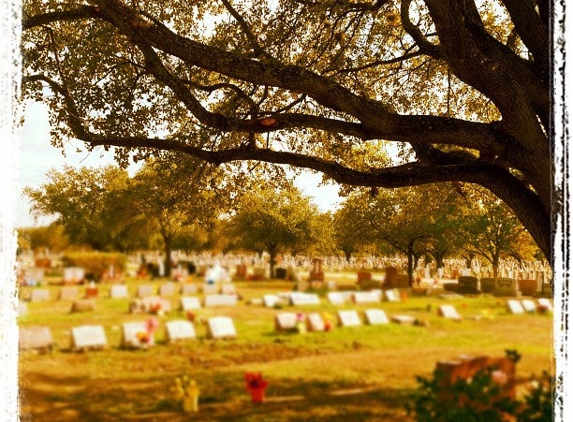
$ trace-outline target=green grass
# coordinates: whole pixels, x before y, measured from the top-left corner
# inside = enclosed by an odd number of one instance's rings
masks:
[[[19,320],[20,326],[45,325],[50,327],[57,346],[51,354],[25,352],[20,354],[21,421],[98,421],[151,420],[246,421],[298,421],[322,419],[332,421],[413,421],[412,417],[405,414],[403,405],[408,393],[416,388],[415,375],[429,376],[438,360],[449,359],[463,354],[503,356],[506,349],[517,349],[523,356],[518,365],[518,379],[553,369],[552,315],[509,315],[505,307],[505,299],[492,297],[468,297],[451,301],[429,296],[411,296],[404,302],[361,305],[348,304],[335,306],[323,299],[321,306],[274,309],[249,304],[250,299],[292,289],[292,284],[281,281],[237,282],[236,286],[243,300],[235,307],[201,309],[195,313],[204,319],[214,316],[228,316],[234,319],[238,337],[230,340],[207,340],[205,325],[195,324],[197,339],[178,344],[163,344],[164,322],[186,317],[177,310],[178,296],[170,297],[174,312],[159,318],[162,324],[156,335],[157,345],[146,351],[119,349],[122,322],[144,320],[148,316],[128,314],[129,299],[109,299],[109,286],[102,284],[95,312],[70,314],[71,301],[56,301],[59,286],[48,284],[53,300],[42,303],[28,303],[28,314]],[[389,315],[410,315],[426,322],[427,326],[384,325],[335,328],[331,332],[299,334],[274,332],[274,316],[279,312],[326,312],[334,316],[339,309],[354,309],[361,314],[367,308],[381,308]],[[107,350],[81,353],[69,353],[70,328],[83,324],[99,324],[104,326],[109,346]],[[176,377],[186,375],[197,380],[201,393],[199,413],[190,417],[184,414],[170,391]],[[269,381],[268,401],[259,407],[252,404],[244,387],[243,374],[248,371],[261,371]],[[463,318],[461,323],[437,316],[438,305],[452,303]],[[338,278],[339,286],[353,288],[354,275]],[[133,295],[137,284],[148,281],[127,280],[129,290]],[[494,318],[474,320],[473,316],[482,315],[485,310]]]

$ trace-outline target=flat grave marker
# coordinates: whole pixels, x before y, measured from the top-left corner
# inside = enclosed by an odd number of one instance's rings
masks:
[[[190,321],[182,320],[174,320],[166,323],[166,331],[165,335],[168,342],[173,342],[186,340],[191,339],[195,339],[196,335],[195,330],[193,325]]]
[[[154,294],[154,290],[153,285],[147,284],[142,284],[144,285],[139,285],[137,291],[137,296],[141,298],[149,296],[151,296]]]
[[[553,310],[553,306],[550,300],[546,298],[539,298],[538,300],[538,304],[544,307],[550,312],[554,311]]]
[[[394,323],[405,325],[412,325],[414,324],[416,320],[414,317],[405,315],[396,315],[391,317],[391,321]]]
[[[194,310],[199,309],[201,308],[201,304],[199,298],[194,296],[186,296],[180,298],[180,309],[184,311]]]
[[[74,313],[77,312],[88,312],[95,311],[96,307],[96,301],[93,299],[80,299],[82,300],[77,300],[72,303],[72,306],[70,312]]]
[[[372,325],[382,324],[386,324],[390,322],[389,321],[385,311],[378,309],[367,309],[369,310],[365,310],[365,317],[367,324]]]
[[[451,319],[457,321],[461,321],[462,319],[453,305],[442,305],[438,307],[438,315],[447,319]]]
[[[290,294],[290,300],[291,304],[295,306],[306,305],[320,305],[320,299],[317,294],[309,293],[294,292]]]
[[[237,336],[236,330],[232,319],[228,317],[216,317],[212,318],[209,318],[207,324],[208,332],[208,336],[213,339],[226,338],[233,338]]]
[[[102,325],[83,325],[81,326],[73,327],[71,330],[71,347],[75,350],[98,349],[104,349],[107,345],[107,339]]]
[[[236,289],[234,284],[230,283],[223,283],[221,287],[221,292],[222,294],[235,295],[236,293]]]
[[[344,304],[345,300],[344,295],[343,295],[339,292],[328,292],[327,294],[327,298],[331,304],[337,305]]]
[[[159,295],[162,296],[171,296],[175,294],[176,293],[175,284],[171,282],[166,282],[168,283],[161,284],[159,288]]]
[[[205,296],[204,301],[204,307],[228,306],[235,306],[237,303],[237,296],[230,294],[214,294]]]
[[[48,289],[32,289],[31,292],[30,301],[33,302],[37,302],[46,301],[50,300],[50,293]]]
[[[219,288],[217,284],[210,284],[206,283],[202,285],[202,290],[205,295],[212,294],[216,294],[219,292]]]
[[[282,299],[277,295],[271,294],[267,294],[263,296],[263,302],[265,306],[266,307],[271,308],[278,304],[282,302]]]
[[[526,313],[535,313],[536,309],[536,305],[534,301],[529,299],[523,299],[525,300],[521,300],[521,304]]]
[[[310,313],[307,317],[307,323],[308,331],[315,332],[320,332],[325,331],[326,327],[325,322],[321,315],[318,313]]]
[[[524,313],[524,309],[522,305],[518,300],[511,299],[507,301],[507,305],[509,310],[512,314],[522,314]]]
[[[197,284],[195,283],[186,283],[182,285],[181,292],[182,295],[193,295],[198,293],[199,289]]]
[[[296,325],[298,321],[297,314],[290,312],[283,312],[275,315],[275,331],[291,331],[296,329]]]
[[[66,283],[76,283],[80,282],[84,279],[85,275],[85,272],[83,268],[79,267],[67,267],[63,269],[63,282]]]
[[[357,312],[354,310],[345,310],[343,311],[338,311],[338,317],[340,326],[344,327],[357,326],[363,325],[359,317]]]
[[[394,289],[389,289],[391,290],[386,290],[385,293],[384,291],[385,299],[390,302],[398,302],[400,301],[400,297],[398,291]]]
[[[117,284],[119,285],[112,285],[110,291],[110,297],[115,299],[120,298],[128,298],[129,296],[127,288],[127,286],[122,284]]]
[[[65,287],[61,287],[59,294],[59,299],[62,300],[74,300],[78,298],[79,294],[79,288],[76,286],[63,286]]]
[[[53,345],[53,340],[50,328],[42,326],[32,326],[28,327],[19,327],[19,348],[22,350],[33,350],[48,351],[52,349]]]
[[[357,304],[377,303],[380,302],[381,296],[380,298],[380,293],[379,293],[375,291],[367,291],[363,292],[355,292],[353,295],[353,302]]]

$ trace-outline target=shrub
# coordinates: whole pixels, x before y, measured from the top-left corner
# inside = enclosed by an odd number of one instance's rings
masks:
[[[86,278],[89,275],[98,280],[104,279],[109,276],[109,268],[113,264],[115,275],[124,272],[127,260],[125,255],[118,253],[83,252],[78,252],[76,253],[67,253],[62,259],[64,266],[68,267],[70,266],[83,268],[86,274]]]

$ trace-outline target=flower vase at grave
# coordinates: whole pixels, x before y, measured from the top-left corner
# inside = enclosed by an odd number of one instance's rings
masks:
[[[250,388],[251,398],[252,402],[255,403],[263,403],[265,398],[265,388],[260,387],[262,388]]]
[[[198,412],[198,400],[199,398],[198,393],[197,395],[185,396],[183,399],[183,410],[187,413],[193,413]]]

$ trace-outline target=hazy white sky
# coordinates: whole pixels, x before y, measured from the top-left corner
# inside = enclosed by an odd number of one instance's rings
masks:
[[[83,148],[81,141],[66,146],[63,155],[61,149],[53,147],[50,143],[50,130],[45,106],[35,102],[27,107],[25,113],[26,119],[22,130],[21,143],[19,151],[19,160],[16,197],[15,227],[23,227],[46,224],[48,220],[39,218],[35,223],[29,211],[29,202],[22,192],[25,186],[37,188],[45,181],[47,172],[53,168],[60,170],[65,164],[77,167],[98,167],[113,163],[113,155],[111,151],[107,152],[102,149],[89,153]],[[321,175],[315,174],[305,174],[303,178],[299,178],[296,184],[305,194],[314,197],[313,201],[323,211],[331,209],[339,202],[337,186],[318,186],[321,180]]]

